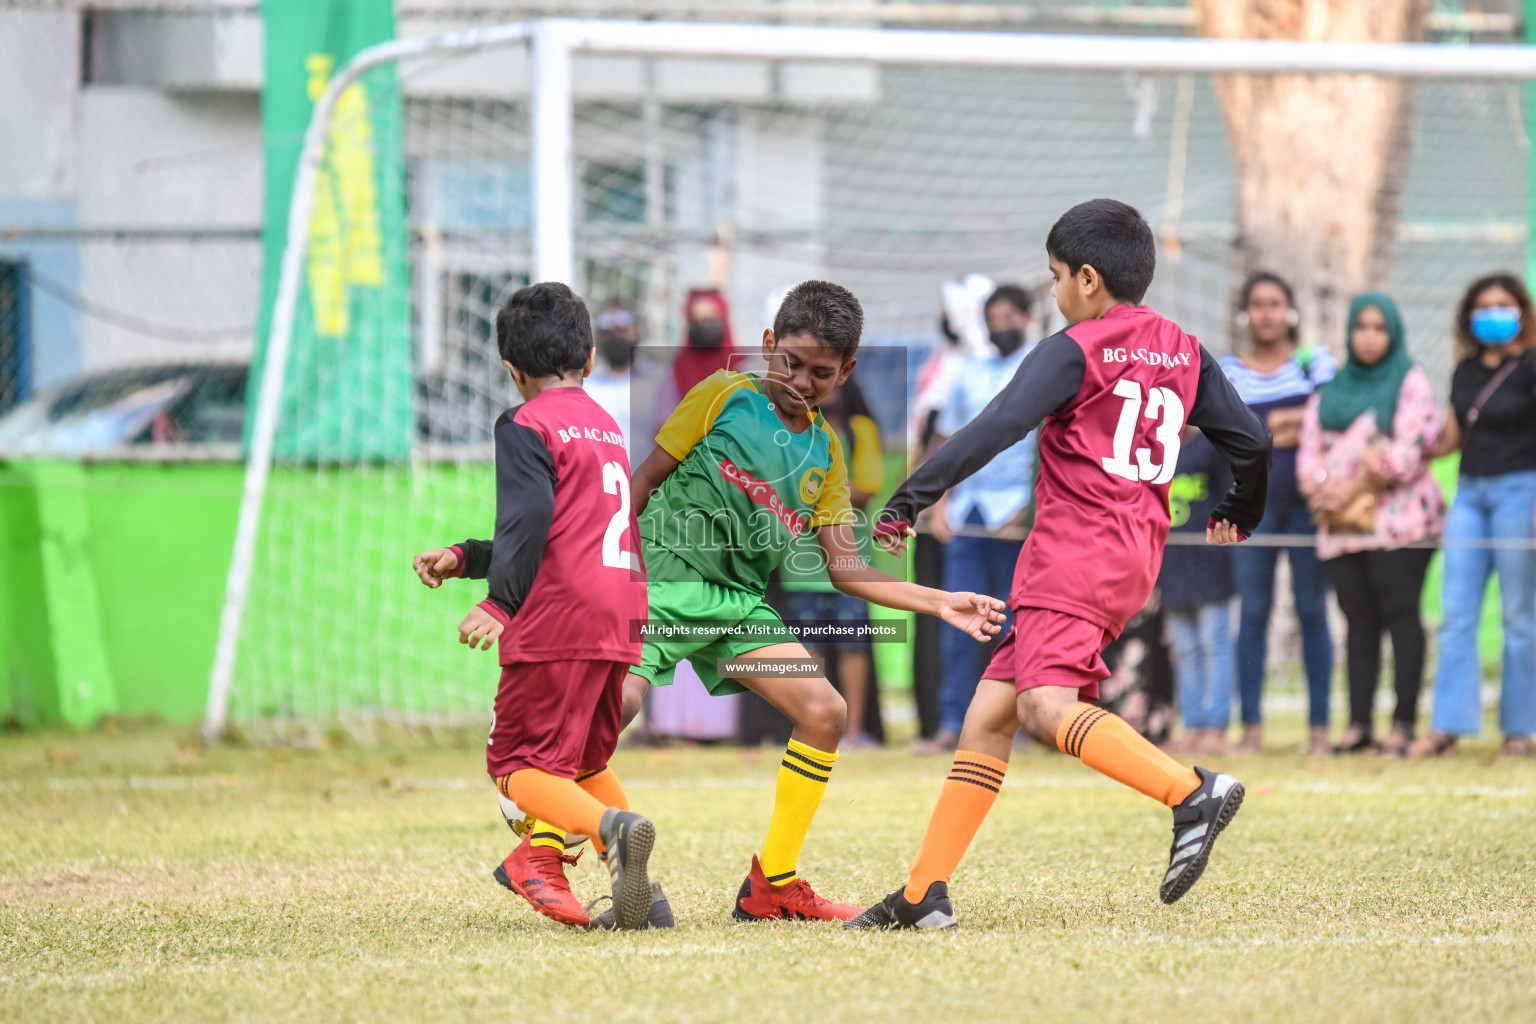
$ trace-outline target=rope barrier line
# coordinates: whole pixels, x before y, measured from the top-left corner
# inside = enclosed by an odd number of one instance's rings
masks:
[[[1421,541],[1393,546],[1393,550],[1406,548],[1440,550],[1453,549],[1536,550],[1536,539],[1514,538],[1429,538]],[[1248,546],[1293,548],[1315,547],[1318,537],[1314,534],[1258,534],[1241,543]],[[1021,541],[1027,537],[1027,532],[1019,528],[1004,528],[993,531],[984,527],[967,526],[952,531],[954,536]],[[1204,532],[1170,532],[1167,538],[1168,546],[1206,546]],[[918,529],[920,535],[933,536],[932,530]]]

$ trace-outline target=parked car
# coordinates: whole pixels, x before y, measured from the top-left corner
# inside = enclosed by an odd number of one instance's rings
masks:
[[[21,403],[0,418],[0,457],[45,456],[112,458],[240,458],[246,411],[248,364],[205,362],[129,367],[98,371],[53,387]],[[488,458],[496,417],[519,399],[499,364],[457,366],[418,379],[416,393],[417,443],[428,456]]]
[[[244,424],[248,365],[233,363],[201,363],[129,367],[95,372],[49,389],[19,404],[0,420],[0,457],[61,455],[71,457],[151,454],[158,447],[166,453],[199,450],[210,456],[238,458]]]

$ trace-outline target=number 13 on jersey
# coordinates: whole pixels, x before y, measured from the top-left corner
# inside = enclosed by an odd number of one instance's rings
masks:
[[[1166,387],[1152,387],[1143,404],[1143,388],[1139,382],[1122,378],[1114,385],[1113,394],[1124,399],[1112,442],[1112,455],[1100,459],[1105,472],[1135,482],[1150,482],[1157,485],[1169,483],[1175,472],[1186,415],[1182,402],[1175,392]],[[1146,447],[1136,448],[1133,456],[1132,447],[1137,431],[1138,422],[1143,415],[1148,419],[1159,420],[1154,437],[1162,450],[1160,463],[1153,463],[1151,449]]]

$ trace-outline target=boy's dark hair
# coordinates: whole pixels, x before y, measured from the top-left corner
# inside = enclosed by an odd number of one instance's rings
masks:
[[[1484,292],[1495,286],[1507,291],[1516,301],[1521,316],[1521,328],[1518,338],[1522,343],[1528,343],[1536,316],[1533,316],[1532,299],[1523,281],[1513,273],[1502,271],[1481,276],[1469,285],[1458,304],[1455,323],[1455,356],[1458,362],[1477,354],[1482,344],[1472,335],[1471,322],[1475,304]]]
[[[853,357],[858,349],[863,327],[863,314],[861,304],[851,291],[837,284],[818,280],[809,280],[797,285],[788,292],[779,307],[774,320],[773,329],[775,337],[780,339],[794,335],[809,335],[821,344],[838,352],[844,362]]]
[[[1004,284],[997,287],[987,299],[983,306],[984,313],[1000,302],[1007,302],[1022,314],[1029,315],[1032,309],[1032,301],[1027,291],[1019,285],[1011,284]]]
[[[1065,265],[1074,276],[1085,265],[1091,265],[1099,273],[1111,297],[1133,305],[1140,304],[1153,279],[1156,263],[1156,246],[1150,227],[1136,208],[1117,200],[1100,198],[1080,203],[1063,214],[1051,228],[1046,243],[1049,256]]]
[[[559,376],[585,367],[594,344],[590,317],[584,302],[563,282],[542,282],[519,289],[503,302],[496,314],[497,345],[501,358],[529,377],[540,378]]]

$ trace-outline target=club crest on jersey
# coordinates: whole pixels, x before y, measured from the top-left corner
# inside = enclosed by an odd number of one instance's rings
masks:
[[[1192,365],[1191,353],[1167,353],[1152,351],[1142,348],[1131,349],[1106,347],[1102,350],[1104,363],[1141,363],[1171,368]]]
[[[786,506],[773,487],[765,481],[757,480],[748,472],[739,468],[730,459],[723,459],[719,465],[722,476],[729,480],[750,497],[753,502],[766,508],[784,525],[792,537],[797,538],[806,529],[806,519]]]
[[[803,474],[799,483],[799,494],[803,504],[814,505],[824,485],[825,470],[820,467],[812,467]]]

